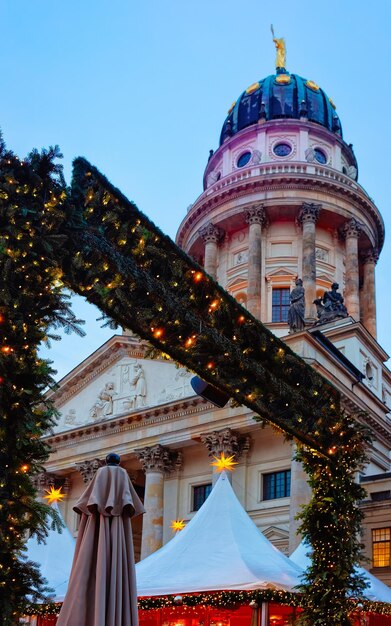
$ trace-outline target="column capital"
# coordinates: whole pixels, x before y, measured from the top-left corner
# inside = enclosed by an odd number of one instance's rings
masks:
[[[352,237],[358,238],[363,230],[363,225],[359,221],[354,218],[349,219],[341,229],[341,233],[343,238]]]
[[[205,244],[211,242],[218,244],[223,238],[225,234],[224,230],[217,226],[210,221],[206,226],[203,227],[198,231],[200,236]]]
[[[163,474],[167,474],[181,469],[182,465],[182,453],[179,451],[173,451],[159,444],[154,446],[137,449],[135,451],[136,456],[142,465],[143,469],[145,473],[152,472],[160,472]]]
[[[245,211],[245,220],[249,225],[254,224],[260,224],[261,226],[265,225],[266,221],[266,216],[264,207],[261,203],[257,205],[253,205],[249,207]]]
[[[96,473],[99,468],[105,465],[105,461],[99,458],[95,458],[91,460],[86,460],[75,464],[78,471],[82,476],[84,483],[89,483],[94,477]]]
[[[364,264],[371,263],[375,265],[376,265],[377,262],[379,257],[379,252],[377,248],[373,247],[361,253],[361,258]]]
[[[250,448],[251,439],[249,435],[242,436],[237,432],[228,428],[218,431],[214,431],[211,433],[205,433],[200,435],[201,440],[207,449],[210,457],[221,455],[223,453],[227,456],[234,455],[236,460],[247,454]]]
[[[37,495],[40,497],[44,496],[45,492],[51,489],[51,487],[62,488],[63,493],[68,494],[70,487],[70,481],[68,477],[61,476],[51,473],[45,471],[36,475],[32,478],[32,482],[34,486],[37,491]]]
[[[302,224],[306,222],[311,222],[316,223],[319,217],[319,215],[322,205],[320,204],[304,202],[302,205],[297,218],[299,223]]]

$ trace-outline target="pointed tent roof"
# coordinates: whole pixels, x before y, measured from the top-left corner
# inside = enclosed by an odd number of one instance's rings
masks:
[[[56,602],[63,601],[68,585],[75,548],[75,540],[66,526],[57,504],[55,502],[52,506],[56,508],[64,525],[61,533],[54,529],[50,529],[44,544],[38,542],[36,537],[32,537],[26,542],[27,554],[27,558],[35,563],[39,564],[41,573],[47,581],[49,586],[54,589],[54,595],[51,599]]]
[[[361,574],[364,574],[369,586],[364,591],[364,596],[372,601],[391,602],[391,589],[381,581],[370,573],[363,567],[357,566],[356,571]],[[305,570],[310,565],[309,548],[307,544],[303,540],[291,555],[290,559],[299,566]]]
[[[138,596],[150,596],[219,590],[238,590],[270,588],[285,590],[292,590],[294,586],[299,584],[301,569],[293,563],[268,541],[252,521],[239,502],[231,486],[226,474],[222,473],[204,504],[184,529],[160,549],[136,565]]]

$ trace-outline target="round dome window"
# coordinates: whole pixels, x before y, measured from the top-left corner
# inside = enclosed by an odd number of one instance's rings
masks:
[[[277,143],[273,148],[273,151],[276,156],[281,157],[285,157],[290,155],[292,151],[292,147],[287,143]]]
[[[251,152],[247,151],[246,151],[238,158],[237,163],[237,167],[239,168],[243,167],[248,164],[251,158]]]
[[[324,151],[318,148],[315,148],[314,151],[314,155],[317,162],[321,164],[326,164],[328,160],[327,156]]]

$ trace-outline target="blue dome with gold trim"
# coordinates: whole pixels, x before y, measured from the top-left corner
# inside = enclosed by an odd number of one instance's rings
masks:
[[[255,83],[243,92],[238,99],[232,106],[224,123],[220,138],[220,145],[227,139],[247,127],[256,124],[263,119],[267,121],[278,119],[307,119],[325,127],[342,138],[342,127],[333,102],[319,86],[312,81],[301,77],[296,74],[291,74],[281,67],[275,75],[271,75]]]

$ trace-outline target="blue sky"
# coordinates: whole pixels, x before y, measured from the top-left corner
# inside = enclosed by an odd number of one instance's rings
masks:
[[[317,82],[336,103],[347,143],[353,143],[359,166],[359,180],[380,209],[388,229],[391,219],[389,191],[391,136],[389,119],[391,112],[389,30],[391,22],[391,3],[387,0],[304,3],[281,0],[277,2],[247,0],[246,4],[229,0],[145,0],[141,2],[123,0],[0,0],[0,66],[1,72],[0,123],[7,145],[22,157],[31,149],[58,143],[63,151],[66,177],[70,180],[71,162],[75,156],[85,156],[172,238],[188,207],[202,191],[202,177],[210,147],[215,149],[228,107],[248,85],[274,71],[274,48],[269,27],[272,22],[277,35],[286,38],[288,69]],[[67,337],[48,353],[61,377],[113,333],[102,329],[95,320],[99,312],[79,298],[75,299],[74,311],[86,319],[87,338]],[[388,278],[391,256],[388,239],[377,267],[378,340],[391,353],[389,318],[391,292]]]

